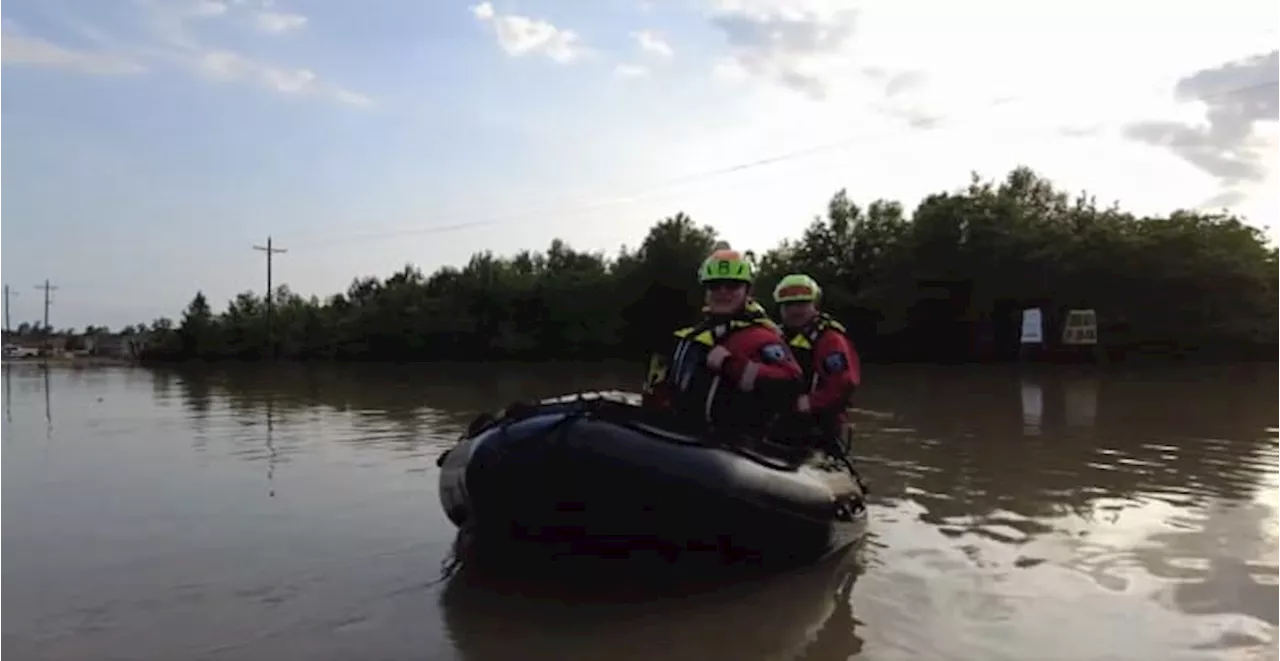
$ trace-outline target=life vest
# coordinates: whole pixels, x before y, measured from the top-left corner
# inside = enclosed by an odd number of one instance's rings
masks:
[[[809,392],[813,392],[817,386],[819,375],[814,363],[814,351],[820,337],[827,329],[837,332],[848,337],[847,329],[839,322],[825,313],[820,313],[814,320],[788,336],[788,344],[804,372],[804,378],[809,384]]]
[[[696,325],[674,331],[675,347],[668,356],[655,355],[650,361],[648,383],[655,384],[665,380],[670,388],[673,402],[679,412],[692,417],[694,413],[704,422],[718,420],[725,407],[731,405],[727,394],[738,392],[736,387],[731,389],[721,389],[721,376],[708,369],[705,363],[707,355],[712,348],[725,342],[735,334],[749,328],[763,326],[781,335],[780,329],[769,317],[764,308],[754,301],[749,301],[742,312],[729,318],[707,319]],[[700,410],[692,410],[696,401]]]

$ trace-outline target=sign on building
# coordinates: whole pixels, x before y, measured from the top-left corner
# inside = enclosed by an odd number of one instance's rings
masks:
[[[1064,345],[1097,345],[1097,323],[1095,309],[1074,309],[1069,311],[1063,331],[1062,341]]]
[[[1043,316],[1040,308],[1027,308],[1022,311],[1022,319],[1020,337],[1020,344],[1039,344],[1043,343]]]

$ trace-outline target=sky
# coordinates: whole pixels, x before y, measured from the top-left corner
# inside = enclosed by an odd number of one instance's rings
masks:
[[[1083,190],[1138,213],[1165,213],[1178,208],[1228,209],[1260,227],[1279,228],[1277,44],[1280,8],[1273,0],[1167,3],[1039,0],[491,0],[6,0],[2,13],[0,261],[14,324],[41,318],[44,280],[55,284],[49,322],[57,328],[175,319],[198,289],[218,308],[240,291],[264,289],[265,254],[252,248],[274,239],[274,280],[306,295],[342,292],[356,276],[386,276],[412,262],[428,272],[486,249],[501,254],[546,247],[559,236],[576,248],[609,251],[638,244],[654,221],[681,211],[716,228],[736,247],[762,252],[801,232],[841,187],[860,203],[888,197],[911,207],[925,194],[964,187],[971,172],[993,179],[1024,163],[1069,191]]]

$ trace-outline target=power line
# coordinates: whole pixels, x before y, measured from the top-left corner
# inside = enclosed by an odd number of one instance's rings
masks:
[[[628,195],[616,195],[605,201],[592,203],[551,207],[536,211],[524,211],[476,220],[441,225],[342,235],[305,243],[311,245],[336,241],[347,241],[442,233],[524,220],[544,214],[581,212],[599,208],[631,203],[655,196],[678,185],[711,179],[747,170],[755,169],[833,151],[869,141],[885,140],[891,137],[877,133],[859,132],[833,141],[722,167],[672,178],[654,185],[647,190]],[[1245,86],[1225,89],[1214,93],[1197,97],[1195,101],[1206,102],[1242,93],[1280,85],[1280,80],[1269,80]],[[941,116],[918,128],[918,132],[932,132],[957,127],[951,120],[956,117]],[[1019,98],[1003,97],[977,108],[973,114],[978,115],[983,111],[1008,105],[1013,102],[1034,100],[1027,97]]]
[[[267,338],[270,354],[273,358],[275,348],[273,322],[274,310],[273,271],[272,267],[274,254],[287,252],[287,249],[273,247],[271,235],[269,235],[265,246],[253,245],[252,249],[266,252],[266,304]]]

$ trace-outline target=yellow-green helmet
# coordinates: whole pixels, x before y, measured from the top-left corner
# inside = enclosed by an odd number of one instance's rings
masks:
[[[821,289],[817,282],[808,275],[800,274],[791,274],[782,278],[774,289],[773,296],[775,302],[779,304],[794,302],[814,302],[821,296]]]
[[[754,268],[750,261],[737,251],[730,249],[727,244],[721,243],[716,245],[716,249],[702,264],[699,271],[699,283],[706,283],[716,281],[736,281],[751,284],[754,280]]]

